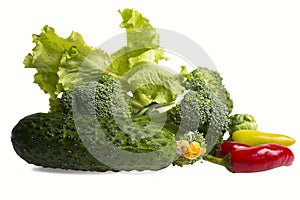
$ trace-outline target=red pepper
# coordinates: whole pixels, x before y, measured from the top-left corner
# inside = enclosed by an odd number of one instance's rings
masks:
[[[219,153],[221,157],[224,157],[226,154],[235,149],[246,148],[246,147],[250,147],[251,146],[238,142],[233,142],[229,141],[227,142],[223,142],[220,146],[220,151]]]
[[[221,158],[214,157],[210,155],[205,155],[204,159],[212,162],[218,164],[222,165],[232,172],[241,173],[257,172],[269,170],[277,167],[284,166],[288,166],[292,164],[294,160],[294,155],[292,151],[288,148],[284,146],[277,144],[264,144],[259,146],[236,149],[229,152],[223,159]]]

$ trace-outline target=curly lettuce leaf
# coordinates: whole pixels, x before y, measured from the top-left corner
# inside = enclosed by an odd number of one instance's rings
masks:
[[[127,41],[127,45],[111,55],[112,65],[111,65],[117,75],[122,76],[122,80],[126,80],[126,84],[130,85],[131,90],[133,94],[132,100],[141,106],[146,106],[152,103],[167,104],[171,103],[176,99],[177,95],[183,93],[183,88],[180,81],[172,74],[160,68],[156,65],[161,59],[167,59],[164,55],[164,51],[160,46],[160,38],[155,28],[153,28],[148,19],[142,16],[142,14],[132,9],[125,9],[119,12],[123,20],[119,27],[126,29]]]
[[[110,58],[105,52],[100,49],[94,49],[86,56],[80,53],[76,48],[72,48],[64,54],[61,60],[61,65],[57,73],[59,77],[59,81],[62,85],[64,90],[68,90],[73,88],[75,84],[80,83],[86,81],[97,81],[103,72],[108,72],[107,67],[110,63]]]
[[[158,61],[162,59],[166,59],[163,54],[164,54],[163,50],[161,49],[151,49],[147,48],[135,49],[134,50],[129,48],[130,47],[125,46],[118,51],[111,55],[111,58],[112,62],[111,66],[116,74],[120,76],[124,75],[125,73],[133,68],[138,65],[145,62],[150,63],[158,63]]]
[[[40,35],[33,34],[33,41],[36,45],[33,49],[32,54],[27,55],[24,60],[24,64],[26,68],[35,68],[37,72],[34,76],[34,82],[46,93],[50,94],[49,104],[50,102],[50,111],[55,112],[59,111],[59,104],[58,95],[62,92],[73,87],[76,82],[80,70],[81,77],[83,73],[85,77],[94,77],[109,65],[109,57],[103,52],[87,45],[80,34],[76,32],[72,32],[68,38],[62,38],[56,34],[54,28],[48,26],[44,26]]]
[[[147,18],[143,17],[141,13],[132,9],[124,9],[123,11],[119,10],[119,12],[123,20],[121,24],[120,25],[121,28],[125,28],[126,29],[127,39],[127,46],[130,48],[160,48],[159,34],[156,33],[156,29],[152,27],[152,26]]]
[[[160,45],[159,34],[157,33],[155,28],[153,28],[148,19],[142,16],[142,14],[132,9],[125,9],[119,12],[123,20],[119,27],[126,29],[127,41],[127,45],[111,55],[112,61],[112,68],[114,69],[115,73],[121,76],[134,67],[141,63],[145,62],[154,63],[158,63],[162,59],[168,59],[164,56],[164,52]]]

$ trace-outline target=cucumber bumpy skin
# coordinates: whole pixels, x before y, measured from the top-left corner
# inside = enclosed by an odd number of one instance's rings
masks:
[[[106,171],[110,170],[114,171],[125,170],[123,171],[138,170],[158,170],[166,167],[173,161],[176,156],[176,143],[174,137],[167,131],[163,129],[156,134],[149,134],[149,130],[143,132],[139,131],[138,137],[128,137],[129,135],[114,125],[105,133],[107,141],[111,141],[118,149],[122,149],[126,151],[137,153],[135,158],[127,157],[124,158],[114,154],[109,148],[107,151],[99,151],[99,144],[103,144],[103,138],[97,136],[97,130],[91,128],[86,130],[87,134],[79,136],[72,116],[63,114],[53,113],[37,113],[28,116],[20,120],[18,124],[13,128],[11,140],[16,153],[22,158],[29,163],[45,167],[77,170],[92,171]],[[121,164],[116,168],[110,167],[96,159],[87,149],[83,142],[92,146],[93,152],[103,154]],[[146,160],[144,156],[139,159],[138,153],[146,153],[152,152]],[[128,127],[130,130],[135,127],[129,124]]]

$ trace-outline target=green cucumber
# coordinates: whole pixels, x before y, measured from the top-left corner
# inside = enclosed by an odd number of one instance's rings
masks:
[[[73,116],[60,113],[37,113],[28,116],[20,120],[17,125],[13,128],[11,140],[16,153],[27,162],[32,164],[45,167],[91,171],[106,171],[110,170],[115,171],[126,170],[124,171],[137,170],[158,170],[166,167],[173,162],[176,156],[176,142],[174,137],[171,133],[164,129],[160,129],[157,127],[149,127],[137,126],[136,122],[130,121],[122,124],[122,128],[115,124],[108,122],[102,125],[98,124],[92,127],[89,119],[80,120],[80,123],[86,123],[86,126],[76,124]]]

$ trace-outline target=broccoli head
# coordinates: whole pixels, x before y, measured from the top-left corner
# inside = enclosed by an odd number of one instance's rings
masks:
[[[207,90],[200,91],[191,91],[187,93],[184,97],[175,107],[171,108],[168,112],[168,122],[171,122],[177,125],[186,132],[199,130],[201,132],[206,132],[208,124],[209,126],[209,121],[211,117],[211,101],[210,96]]]
[[[224,104],[225,104],[230,114],[233,108],[233,102],[228,91],[226,89],[222,82],[223,78],[221,76],[217,71],[211,70],[207,68],[202,67],[198,67],[198,68],[192,71],[187,77],[187,84],[190,89],[194,90],[198,90],[199,85],[204,85],[212,90],[212,91],[217,98]]]
[[[103,74],[98,81],[85,82],[75,86],[72,90],[68,90],[64,92],[60,100],[60,104],[62,109],[64,113],[71,114],[92,115],[96,115],[100,122],[105,122],[109,119],[123,119],[130,118],[131,112],[129,100],[129,96],[126,94],[118,80],[112,76],[107,74]]]
[[[178,125],[187,132],[190,131],[195,131],[197,130],[201,132],[206,133],[209,129],[214,130],[219,130],[224,133],[228,128],[228,116],[229,114],[227,108],[214,94],[211,89],[202,84],[203,83],[198,81],[197,90],[191,90],[185,94],[182,100],[178,102],[175,106],[168,111],[168,121]]]

